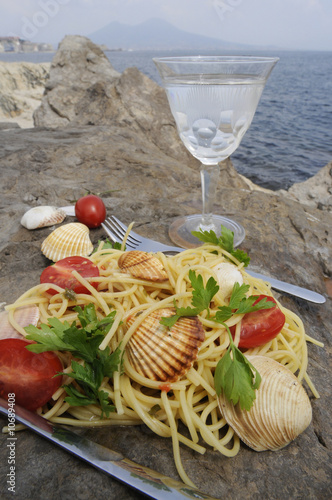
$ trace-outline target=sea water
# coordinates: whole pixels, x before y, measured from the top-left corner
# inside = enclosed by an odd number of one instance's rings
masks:
[[[294,183],[303,181],[314,175],[323,167],[332,160],[332,52],[268,50],[257,51],[246,50],[246,55],[272,56],[281,58],[270,76],[267,82],[253,119],[239,146],[231,155],[231,159],[237,171],[259,185],[273,190],[286,189]],[[193,51],[132,50],[134,51],[106,51],[105,53],[114,68],[120,72],[130,67],[135,67],[159,84],[162,84],[152,58],[164,56],[198,55]],[[40,52],[38,53],[0,53],[0,61],[11,61],[51,62],[55,53]],[[224,51],[201,51],[199,55],[244,55],[238,51]]]

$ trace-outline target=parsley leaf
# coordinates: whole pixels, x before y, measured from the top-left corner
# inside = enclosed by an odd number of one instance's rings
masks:
[[[93,251],[92,254],[98,251],[99,246],[102,242],[103,244],[103,246],[101,250],[114,249],[122,250],[121,249],[121,243],[115,242],[113,242],[108,239],[104,240],[99,240],[96,247]]]
[[[84,406],[97,403],[96,402],[96,398],[95,397],[91,397],[91,398],[81,392],[73,386],[72,385],[68,385],[64,387],[66,391],[69,396],[65,398],[66,402],[72,406]]]
[[[75,302],[76,300],[76,294],[72,289],[66,288],[65,289],[64,293],[63,291],[63,296],[67,299]]]
[[[48,351],[52,351],[56,350],[63,351],[72,351],[72,348],[63,341],[63,333],[66,329],[70,327],[69,323],[66,320],[63,324],[56,318],[49,318],[49,325],[43,324],[40,325],[40,329],[32,325],[25,327],[25,331],[28,333],[27,338],[33,340],[38,343],[27,346],[28,350],[38,353]],[[57,333],[53,330],[57,327]]]
[[[189,270],[189,277],[193,290],[192,294],[193,296],[192,300],[192,304],[195,308],[200,310],[200,312],[204,310],[209,308],[210,303],[215,294],[218,292],[219,288],[216,281],[213,277],[210,277],[205,288],[203,283],[203,279],[201,275],[196,276],[195,271]]]
[[[233,314],[245,314],[263,309],[268,309],[275,307],[275,303],[270,301],[265,297],[256,304],[257,296],[253,295],[249,297],[246,296],[249,290],[249,285],[235,283],[228,306],[219,307],[213,320],[220,323],[226,328],[229,338],[229,346],[225,354],[218,362],[214,376],[214,383],[216,391],[218,395],[223,391],[224,396],[235,405],[239,402],[241,409],[250,410],[256,397],[255,391],[259,386],[261,382],[261,377],[256,369],[235,345],[230,330],[225,322],[232,317]]]
[[[253,295],[247,298],[246,294],[249,290],[250,286],[246,284],[240,285],[237,281],[234,285],[229,304],[228,306],[219,307],[214,318],[213,319],[217,322],[222,323],[222,324],[232,317],[233,314],[244,314],[252,312],[263,309],[269,309],[275,307],[275,303],[271,301],[267,301],[267,298],[265,297],[256,304],[254,304],[258,297]]]
[[[235,345],[228,327],[227,328],[230,338],[230,345],[224,356],[220,359],[215,370],[214,381],[216,391],[219,396],[223,392],[224,396],[235,405],[239,403],[241,408],[249,411],[256,397],[255,390],[258,389],[261,382],[261,376],[255,368]]]
[[[229,328],[225,322],[232,317],[233,314],[244,314],[256,311],[262,309],[268,309],[275,306],[274,302],[268,301],[264,298],[255,304],[253,303],[257,300],[257,296],[246,297],[250,287],[246,284],[240,285],[235,282],[228,306],[219,307],[213,319],[224,326],[228,333],[230,341],[229,347],[224,355],[219,361],[216,368],[214,378],[215,388],[218,395],[223,392],[224,396],[235,405],[239,403],[241,408],[249,411],[256,397],[255,390],[260,386],[261,378],[258,372],[239,349],[235,345]]]
[[[192,234],[200,240],[206,243],[211,243],[222,248],[236,258],[239,262],[243,262],[245,267],[249,265],[250,261],[250,258],[247,253],[240,249],[234,249],[234,233],[225,226],[221,225],[221,235],[219,239],[213,230],[208,231],[204,231],[201,229],[198,231],[192,231]]]
[[[201,275],[196,276],[195,271],[191,270],[189,272],[189,278],[193,288],[192,297],[191,305],[194,307],[178,308],[174,300],[174,305],[176,312],[173,316],[161,318],[160,323],[171,328],[180,317],[196,316],[207,308],[209,313],[209,306],[212,299],[219,289],[216,280],[212,277],[210,277],[205,288],[204,286],[203,279]]]
[[[48,325],[42,323],[40,328],[31,325],[25,328],[28,338],[37,342],[36,344],[31,344],[26,348],[32,352],[55,351],[67,351],[72,353],[73,357],[80,359],[81,363],[74,358],[71,363],[72,373],[61,373],[57,375],[66,375],[74,379],[77,385],[65,385],[64,388],[68,395],[64,400],[73,406],[82,406],[92,404],[100,406],[103,415],[109,416],[109,413],[116,408],[108,402],[108,392],[99,389],[104,377],[112,378],[114,372],[120,370],[121,360],[121,351],[119,347],[111,354],[108,345],[103,351],[98,348],[113,324],[116,311],[112,312],[107,316],[99,321],[96,313],[94,304],[89,304],[83,309],[79,306],[75,307],[81,326],[77,326],[75,320],[71,325],[66,321],[62,322],[57,318],[48,318]]]
[[[86,363],[83,365],[73,360],[71,364],[73,372],[65,374],[76,380],[80,388],[83,389],[84,393],[81,392],[73,386],[69,385],[64,386],[65,389],[68,395],[64,400],[73,406],[77,406],[93,404],[100,405],[103,417],[104,412],[108,418],[110,412],[115,410],[114,405],[109,404],[107,392],[99,389],[105,375],[105,366],[100,359],[95,359],[92,364]],[[110,356],[108,346],[105,350],[105,357],[112,358],[114,354],[117,359],[119,356],[117,351]],[[61,373],[58,375],[63,375],[66,373]]]

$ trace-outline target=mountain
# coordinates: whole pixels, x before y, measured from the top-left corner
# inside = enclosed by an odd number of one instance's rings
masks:
[[[89,38],[95,43],[105,45],[110,49],[149,49],[170,50],[174,49],[211,50],[233,50],[251,48],[246,45],[236,44],[218,39],[208,37],[191,33],[178,29],[171,24],[159,18],[152,18],[138,25],[127,25],[116,22],[113,22],[89,35]]]

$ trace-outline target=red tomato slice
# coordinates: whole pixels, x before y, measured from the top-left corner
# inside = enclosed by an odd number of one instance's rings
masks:
[[[40,277],[40,283],[53,283],[64,289],[67,288],[74,291],[76,294],[83,293],[90,294],[89,290],[76,279],[72,274],[73,269],[85,278],[99,277],[99,268],[91,262],[88,258],[77,256],[73,256],[62,259],[58,261],[53,265],[46,268],[42,273]],[[47,291],[53,295],[59,292],[51,288]],[[94,282],[89,283],[97,289],[98,283]]]
[[[245,314],[242,320],[239,345],[240,348],[250,348],[260,346],[275,338],[282,329],[285,322],[285,316],[277,305],[276,301],[271,296],[260,295],[254,303],[255,304],[266,297],[267,301],[275,302],[276,306],[269,309],[263,309]],[[230,328],[233,338],[235,334],[235,327]]]
[[[106,217],[106,209],[104,203],[101,198],[95,195],[86,195],[78,200],[75,205],[75,214],[78,220],[90,228],[94,228],[99,227]]]
[[[63,370],[60,360],[54,352],[32,353],[25,348],[32,343],[20,339],[4,339],[0,341],[0,396],[8,400],[8,394],[15,393],[15,402],[29,410],[34,411],[48,402],[54,393],[62,385],[62,376],[54,377],[58,372]]]

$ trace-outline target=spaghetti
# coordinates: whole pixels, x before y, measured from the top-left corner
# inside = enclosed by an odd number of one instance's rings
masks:
[[[53,422],[80,426],[93,427],[113,425],[138,425],[143,423],[159,436],[171,438],[176,466],[181,479],[189,485],[193,485],[182,465],[180,455],[180,444],[185,445],[203,455],[208,445],[228,457],[236,456],[240,447],[240,440],[219,412],[213,376],[216,366],[230,344],[225,326],[210,319],[220,306],[227,305],[227,299],[217,292],[210,307],[210,317],[205,310],[199,316],[205,331],[205,338],[201,346],[196,360],[186,374],[176,382],[167,384],[167,388],[157,381],[148,379],[136,372],[130,363],[126,354],[126,345],[137,328],[152,311],[172,306],[174,299],[179,307],[189,307],[192,296],[188,276],[190,269],[202,276],[204,283],[212,276],[217,280],[214,269],[218,263],[232,261],[242,273],[244,282],[250,286],[249,295],[272,295],[269,285],[248,275],[242,265],[231,255],[221,248],[208,244],[194,250],[186,250],[174,256],[168,257],[161,253],[156,254],[167,272],[168,280],[164,282],[153,282],[136,278],[127,273],[122,273],[118,267],[118,260],[124,250],[104,249],[102,242],[90,259],[99,267],[100,277],[92,280],[99,283],[97,290],[73,270],[76,278],[89,290],[90,294],[78,294],[75,301],[66,298],[62,288],[52,285],[59,293],[51,296],[47,293],[48,285],[44,284],[33,287],[25,293],[13,304],[6,307],[9,313],[9,320],[22,335],[26,335],[25,330],[15,323],[13,315],[16,308],[36,303],[40,310],[42,324],[47,322],[48,318],[55,317],[70,323],[78,319],[73,307],[94,304],[98,318],[102,319],[112,311],[116,311],[115,321],[99,347],[103,350],[109,345],[111,352],[119,347],[124,354],[123,373],[115,372],[113,379],[104,378],[101,386],[117,409],[107,417],[101,418],[101,408],[96,405],[72,407],[65,401],[66,393],[62,387],[54,394],[51,402],[40,410],[43,416]],[[246,350],[246,354],[259,354],[270,357],[288,367],[291,372],[295,373],[300,381],[305,380],[315,397],[319,396],[307,372],[308,359],[307,341],[322,345],[305,334],[303,323],[299,317],[278,303],[286,318],[286,323],[276,338],[262,346]],[[64,353],[59,353],[66,373],[70,373],[71,356]],[[238,324],[238,333],[242,315],[233,316],[226,322],[229,327]],[[127,317],[140,312],[131,327],[126,326]],[[188,428],[188,435],[183,435],[179,430],[179,421]],[[66,377],[66,383],[72,383],[71,377]]]

